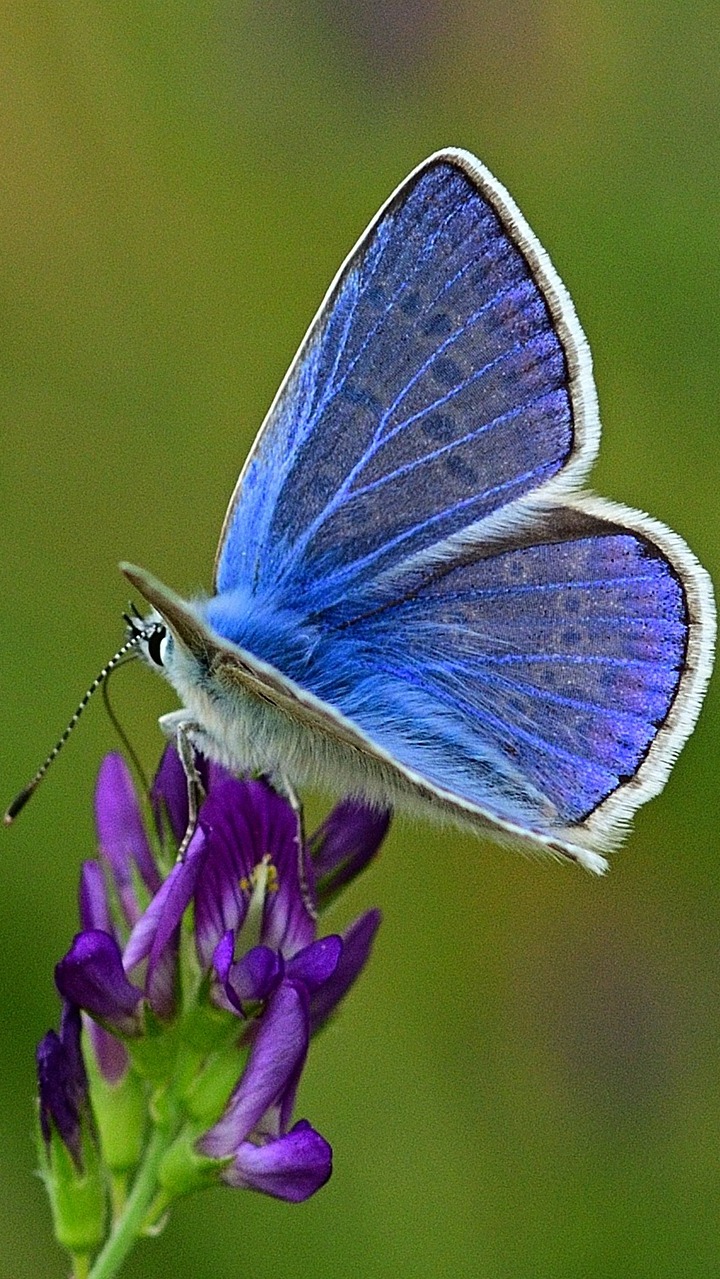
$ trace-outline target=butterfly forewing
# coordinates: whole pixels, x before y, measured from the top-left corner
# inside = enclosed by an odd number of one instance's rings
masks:
[[[229,513],[216,571],[219,591],[241,586],[256,593],[340,595],[364,586],[383,571],[471,527],[552,480],[571,462],[587,464],[592,458],[594,398],[583,339],[561,284],[506,194],[477,164],[448,152],[427,162],[398,191],[348,260],[312,328],[261,433]]]

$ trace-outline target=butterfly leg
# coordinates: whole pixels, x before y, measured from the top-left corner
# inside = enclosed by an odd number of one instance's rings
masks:
[[[178,850],[177,862],[183,861],[188,847],[197,826],[199,809],[206,795],[204,787],[195,763],[195,752],[192,739],[192,732],[201,726],[184,720],[176,728],[176,748],[186,776],[188,795],[188,825]]]
[[[273,770],[272,774],[267,775],[267,779],[275,791],[290,804],[297,818],[298,842],[297,856],[298,862],[298,880],[303,903],[309,914],[313,919],[317,919],[317,911],[315,907],[307,875],[304,828],[302,809],[298,795],[286,774],[279,770]]]
[[[159,722],[164,733],[170,738],[174,737],[176,749],[186,777],[188,800],[188,825],[177,852],[177,862],[183,861],[192,837],[196,830],[199,810],[206,794],[195,760],[194,736],[202,733],[202,727],[196,722],[182,717],[182,713],[172,713],[161,717]]]

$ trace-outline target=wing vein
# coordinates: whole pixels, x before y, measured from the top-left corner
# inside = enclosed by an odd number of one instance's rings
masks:
[[[479,497],[486,498],[525,484],[536,476],[542,475],[550,469],[551,463],[542,463],[519,475],[514,476],[509,480],[484,490],[482,494],[473,494],[458,501],[452,506],[435,513],[411,527],[407,528],[384,544],[357,560],[326,576],[323,580],[323,586],[335,585],[354,575],[360,570],[375,562],[378,558],[414,536],[477,502]]]
[[[387,302],[374,324],[368,331],[356,354],[352,359],[337,385],[329,385],[316,412],[317,418],[326,411],[341,392],[364,353],[404,294],[410,290],[422,266],[431,255],[439,238],[458,214],[458,208],[453,208],[446,216],[415,259],[411,275],[403,280]],[[462,266],[450,280],[446,282],[428,305],[428,309],[432,308],[437,302],[462,276],[474,263],[472,259]],[[370,286],[389,243],[389,238],[377,255],[367,279],[362,281],[362,289],[367,290]],[[464,241],[452,247],[454,252],[463,245]]]

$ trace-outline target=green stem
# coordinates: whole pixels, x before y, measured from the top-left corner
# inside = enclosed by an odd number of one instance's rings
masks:
[[[81,1254],[73,1253],[73,1266],[72,1279],[88,1279],[90,1272],[90,1261],[88,1256],[85,1252]]]
[[[157,1192],[157,1174],[162,1158],[176,1133],[168,1127],[155,1129],[148,1143],[143,1160],[121,1213],[115,1222],[105,1244],[88,1275],[88,1279],[112,1279],[139,1236],[150,1206]]]
[[[117,1221],[121,1216],[126,1204],[128,1195],[128,1177],[126,1173],[119,1174],[111,1174],[110,1183],[110,1191],[112,1214],[112,1222]]]

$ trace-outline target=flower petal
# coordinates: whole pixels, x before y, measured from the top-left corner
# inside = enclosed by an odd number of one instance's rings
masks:
[[[158,1015],[169,1015],[173,1000],[177,931],[183,914],[192,896],[205,853],[205,835],[199,828],[192,838],[184,861],[176,864],[133,929],[124,951],[123,961],[126,972],[130,972],[142,961],[150,955],[146,985],[149,996],[152,985],[151,1001],[156,1011],[163,1009]]]
[[[282,958],[278,953],[265,946],[254,947],[237,962],[226,964],[227,954],[227,946],[224,939],[219,944],[215,953],[215,968],[223,983],[225,994],[234,1008],[244,1015],[243,1004],[267,999],[283,976],[284,966]]]
[[[36,1051],[36,1061],[39,1097],[39,1115],[42,1134],[46,1144],[50,1144],[53,1124],[71,1154],[78,1170],[82,1169],[80,1121],[77,1106],[67,1086],[64,1054],[60,1040],[55,1031],[51,1030],[42,1039]]]
[[[188,783],[182,763],[174,746],[169,744],[165,749],[151,787],[150,797],[158,834],[162,837],[164,833],[164,825],[163,814],[166,814],[172,832],[179,845],[188,827]]]
[[[183,874],[187,861],[175,865],[146,909],[131,931],[123,955],[124,968],[130,973],[149,953],[153,943],[167,899],[171,893],[175,880]]]
[[[115,930],[111,915],[105,878],[99,862],[93,859],[88,859],[82,864],[79,893],[79,912],[83,930],[100,929],[114,936]]]
[[[237,932],[246,915],[249,893],[247,888],[256,859],[252,829],[246,818],[247,800],[246,783],[230,778],[213,789],[201,809],[199,821],[206,838],[208,848],[206,866],[195,896],[196,943],[201,964],[204,969],[209,968],[218,942],[227,931]]]
[[[164,833],[163,810],[167,815],[171,830],[178,845],[185,835],[189,821],[188,798],[188,782],[183,765],[174,745],[170,743],[165,749],[152,784],[150,797],[158,832],[162,837]],[[221,766],[196,753],[195,766],[206,793],[223,780],[232,776]]]
[[[85,1013],[85,1029],[89,1037],[95,1059],[101,1074],[108,1084],[118,1084],[124,1077],[129,1066],[130,1060],[128,1052],[123,1041],[107,1030]]]
[[[141,812],[129,770],[122,756],[112,752],[105,757],[100,767],[95,795],[95,817],[100,850],[109,863],[117,888],[119,901],[129,923],[134,923],[140,912],[132,877],[133,863],[137,866],[149,891],[156,892],[160,885],[160,878],[145,832]]]
[[[310,1007],[311,1029],[312,1035],[323,1025],[358,977],[369,957],[377,930],[381,921],[380,911],[374,908],[361,916],[342,934],[343,948],[336,968],[330,979],[312,994]]]
[[[216,945],[227,930],[238,933],[246,918],[255,869],[267,856],[275,870],[277,882],[265,897],[259,940],[288,956],[314,939],[314,920],[307,908],[299,882],[299,820],[291,805],[262,781],[242,781],[227,779],[214,785],[200,813],[200,824],[208,839],[208,857],[195,897],[196,934],[199,958],[204,969],[210,967]]]
[[[217,975],[222,983],[226,981],[234,960],[234,948],[235,940],[232,930],[228,930],[217,944],[213,957],[213,965]]]
[[[141,992],[128,981],[123,968],[120,949],[114,938],[101,930],[90,930],[76,935],[69,951],[56,967],[55,978],[58,989],[64,997],[101,1021],[109,1023],[121,1033],[131,1035],[139,1033],[140,1027],[138,1005],[142,997]]]
[[[343,949],[343,941],[338,935],[330,935],[317,940],[294,955],[287,965],[287,977],[303,982],[309,993],[313,992],[329,980],[337,968]]]
[[[288,1202],[303,1202],[327,1183],[332,1171],[332,1149],[326,1140],[305,1121],[299,1121],[288,1133],[261,1146],[244,1141],[236,1151],[233,1161],[221,1174],[224,1181],[232,1187],[252,1189]]]
[[[222,1158],[232,1155],[255,1128],[271,1108],[280,1105],[286,1092],[301,1072],[309,1043],[308,998],[303,986],[284,980],[271,997],[264,1015],[258,1022],[258,1029],[245,1070],[221,1118],[197,1144],[201,1152],[211,1157]]]
[[[191,899],[206,858],[205,835],[199,827],[192,838],[184,861],[177,864],[163,886],[170,885],[163,897],[162,908],[157,917],[157,925],[149,952],[145,988],[152,1009],[159,1017],[167,1019],[173,1015],[175,1007],[178,943],[182,917]]]
[[[316,878],[317,905],[321,910],[341,889],[361,872],[378,852],[390,824],[391,812],[373,807],[358,800],[346,799],[336,806],[308,842]]]
[[[81,1045],[81,1015],[79,1007],[64,999],[60,1027],[60,1039],[65,1053],[68,1071],[68,1078],[78,1103],[86,1098],[88,1090],[88,1080]]]
[[[267,895],[262,940],[288,958],[307,946],[315,939],[316,923],[314,908],[314,881],[312,868],[304,846],[301,818],[286,798],[277,794],[265,781],[251,784],[259,788],[264,801],[264,830],[256,836],[258,843],[264,842],[277,871],[277,892]]]
[[[80,1045],[80,1011],[74,1005],[66,1003],[63,1010],[60,1035],[53,1031],[48,1032],[38,1046],[36,1056],[39,1097],[39,1115],[42,1134],[46,1144],[50,1143],[53,1124],[71,1154],[78,1170],[82,1171],[82,1143],[80,1112],[88,1100],[88,1086]]]

